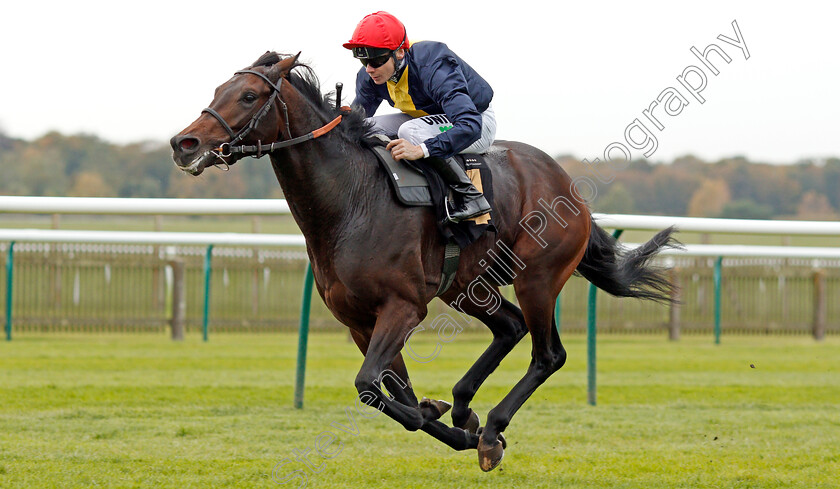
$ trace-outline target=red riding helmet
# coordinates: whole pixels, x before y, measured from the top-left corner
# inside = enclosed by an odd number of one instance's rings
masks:
[[[376,52],[381,53],[385,50],[394,51],[401,48],[408,49],[409,45],[405,25],[389,12],[380,11],[368,15],[359,22],[351,38],[343,47],[354,51],[354,57],[365,58],[375,57],[367,54],[375,54],[364,48],[377,48]]]

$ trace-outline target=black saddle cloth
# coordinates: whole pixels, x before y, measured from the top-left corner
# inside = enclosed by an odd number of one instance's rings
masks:
[[[375,154],[385,172],[393,190],[397,201],[406,206],[432,206],[439,231],[447,242],[455,242],[462,250],[488,231],[496,232],[492,218],[493,212],[477,218],[456,223],[447,222],[446,202],[449,192],[449,187],[439,175],[421,159],[416,161],[395,161],[385,149],[386,142],[376,138],[371,138],[364,141]],[[492,173],[484,160],[484,156],[479,154],[456,154],[456,160],[469,175],[472,170],[479,171],[482,192],[490,205],[494,207],[492,179]]]

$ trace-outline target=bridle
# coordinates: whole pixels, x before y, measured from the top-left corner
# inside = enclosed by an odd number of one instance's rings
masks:
[[[342,119],[340,115],[325,125],[303,136],[293,138],[290,131],[287,104],[282,100],[280,93],[283,79],[282,75],[276,85],[268,77],[261,73],[251,70],[236,71],[234,75],[250,74],[261,78],[273,91],[261,108],[255,112],[248,123],[236,133],[219,113],[209,107],[200,111],[210,115],[218,121],[232,139],[228,142],[222,143],[217,149],[210,151],[221,161],[213,164],[225,170],[230,166],[225,159],[236,154],[258,158],[271,152],[317,138],[327,133],[339,124]],[[268,144],[262,144],[258,140],[256,145],[245,145],[239,144],[247,135],[259,125],[261,121],[269,112],[275,99],[279,104],[282,110],[285,124],[285,135],[288,135],[288,139]]]

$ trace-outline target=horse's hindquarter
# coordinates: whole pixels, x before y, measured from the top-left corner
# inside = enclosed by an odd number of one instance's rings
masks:
[[[506,143],[509,164],[515,173],[521,198],[517,215],[517,244],[531,249],[535,243],[538,248],[555,248],[574,245],[584,246],[589,237],[590,212],[587,206],[577,200],[572,179],[555,159],[538,149],[522,143]],[[542,222],[546,226],[540,231]]]

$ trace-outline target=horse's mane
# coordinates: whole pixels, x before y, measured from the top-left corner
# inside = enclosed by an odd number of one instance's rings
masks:
[[[294,87],[320,111],[330,119],[340,114],[335,108],[335,90],[326,94],[322,94],[319,80],[313,69],[308,65],[297,60],[289,74],[288,80]],[[366,116],[362,107],[354,107],[350,113],[342,112],[342,122],[336,128],[351,141],[358,143],[367,132],[369,123],[365,121]],[[289,56],[268,50],[254,62],[249,68],[264,67],[270,68]]]

